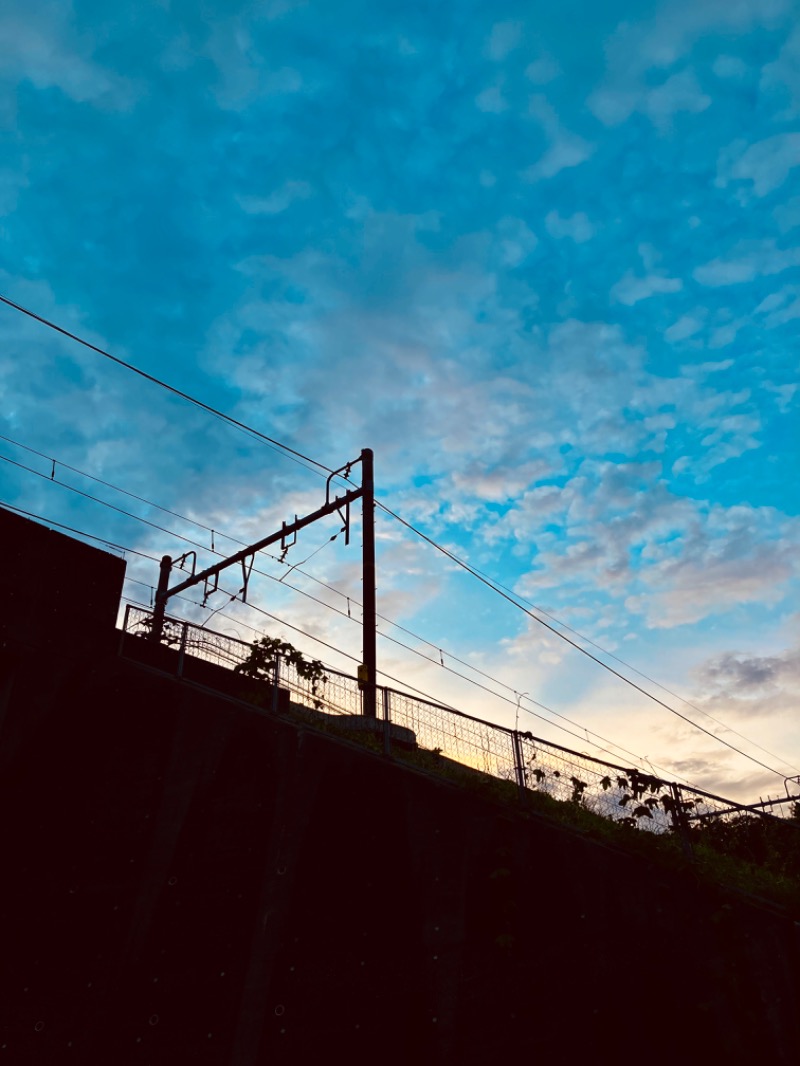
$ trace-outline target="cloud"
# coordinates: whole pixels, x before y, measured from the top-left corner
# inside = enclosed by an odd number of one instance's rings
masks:
[[[765,239],[741,242],[732,248],[733,257],[727,258],[719,257],[695,268],[692,275],[700,284],[712,287],[718,287],[749,282],[759,277],[775,275],[800,264],[800,248],[791,247],[786,249],[779,248],[774,240]]]
[[[746,604],[776,605],[784,599],[789,581],[797,577],[800,560],[796,539],[797,529],[783,524],[771,510],[739,506],[726,509],[710,508],[704,528],[693,524],[676,540],[652,545],[649,549],[649,567],[640,577],[647,591],[630,596],[625,602],[629,610],[642,614],[648,626],[657,629],[695,623],[709,616],[740,609]]]
[[[752,693],[790,682],[800,687],[800,647],[786,652],[779,656],[748,656],[730,652],[707,661],[697,671],[698,676],[704,684],[718,688],[722,687]]]
[[[682,290],[683,284],[679,278],[669,278],[654,274],[643,276],[638,276],[629,271],[611,289],[612,298],[628,306],[633,305],[652,296],[657,293],[672,293]]]
[[[679,342],[693,336],[703,328],[703,317],[699,315],[689,314],[684,314],[666,330],[664,335],[666,340],[670,343],[674,343]]]
[[[591,222],[586,214],[582,212],[577,212],[570,216],[563,217],[556,211],[550,211],[545,218],[545,224],[549,234],[557,239],[568,238],[579,244],[589,240],[595,235],[595,227]]]
[[[559,66],[552,57],[544,56],[532,62],[526,67],[525,74],[528,79],[534,84],[539,85],[544,85],[556,79],[561,73]]]
[[[714,715],[740,721],[749,720],[751,729],[757,728],[760,738],[771,720],[794,717],[800,695],[800,645],[785,648],[777,653],[764,655],[751,651],[727,651],[704,660],[694,669],[694,677],[700,691],[696,701],[701,708]]]
[[[487,52],[492,62],[501,62],[520,44],[523,34],[523,24],[518,21],[506,21],[495,24],[492,28],[487,47]]]
[[[800,225],[800,196],[796,196],[774,208],[774,216],[779,228],[783,234]]]
[[[498,220],[497,231],[501,260],[505,266],[515,267],[522,263],[535,249],[538,244],[538,238],[522,219],[511,217],[505,217]]]
[[[283,212],[296,201],[307,199],[312,193],[312,188],[308,182],[302,181],[287,181],[280,187],[265,197],[251,196],[242,196],[238,198],[242,210],[249,214],[277,214]]]
[[[91,37],[76,30],[72,3],[59,0],[44,0],[38,6],[35,20],[31,18],[29,5],[12,0],[0,12],[0,39],[8,43],[0,52],[0,79],[22,82],[27,81],[37,89],[57,88],[73,101],[110,109],[128,109],[134,104],[137,95],[133,81],[98,61],[92,53]]]
[[[640,105],[641,109],[650,119],[656,127],[662,130],[669,129],[675,115],[681,112],[697,114],[709,107],[711,103],[711,97],[701,91],[695,76],[691,71],[683,71],[672,76],[660,85],[646,93]]]
[[[713,73],[721,78],[742,78],[747,74],[749,69],[747,64],[739,56],[724,55],[720,55],[715,60],[712,66]]]
[[[561,463],[539,458],[510,469],[503,466],[491,468],[485,463],[475,462],[465,469],[455,471],[452,476],[452,485],[456,492],[469,498],[474,497],[489,501],[500,502],[517,498],[521,492],[540,479],[552,476],[560,471]]]
[[[800,286],[786,286],[779,295],[784,306],[778,306],[769,313],[765,320],[766,327],[770,329],[776,328],[796,319],[800,318]]]
[[[607,69],[604,81],[589,97],[588,106],[605,125],[613,127],[626,121],[636,112],[646,115],[661,132],[668,130],[674,117],[681,112],[698,113],[709,107],[711,100],[702,90],[693,71],[688,67],[670,74],[668,70],[689,56],[696,42],[717,33],[725,35],[742,34],[757,26],[773,27],[780,25],[790,8],[790,0],[737,0],[731,4],[723,0],[707,0],[700,4],[687,0],[674,0],[660,6],[648,21],[624,20],[606,43]],[[653,84],[658,77],[664,77],[660,84]]]
[[[563,170],[577,166],[589,159],[595,149],[594,145],[563,127],[553,107],[544,96],[537,94],[531,97],[529,104],[529,114],[539,121],[549,141],[548,145],[538,161],[527,169],[523,174],[524,180],[533,182],[554,177]]]
[[[495,85],[485,88],[475,99],[476,105],[480,111],[485,112],[499,114],[508,109],[508,103],[504,97],[500,86]]]
[[[739,142],[723,152],[718,180],[723,186],[734,180],[751,181],[754,195],[760,197],[767,195],[784,184],[793,169],[800,166],[800,133],[779,133],[743,148]]]
[[[787,94],[792,105],[784,117],[794,119],[800,103],[800,28],[795,24],[794,28],[786,40],[777,58],[763,67],[761,79],[761,88],[765,91],[778,91]]]

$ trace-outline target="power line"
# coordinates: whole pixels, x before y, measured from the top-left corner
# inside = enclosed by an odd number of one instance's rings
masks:
[[[107,539],[86,532],[15,506],[0,500],[0,507],[41,522],[49,526],[54,526],[60,529],[66,530],[77,535],[94,540],[123,552],[134,554],[155,562],[159,561],[156,557],[122,545],[117,544]]]
[[[132,513],[116,507],[108,502],[101,499],[60,481],[55,481],[53,476],[49,477],[39,471],[10,459],[6,456],[0,455],[0,459],[7,461],[50,482],[78,493],[84,497],[108,507],[126,516],[146,524],[161,531],[184,540],[188,543],[196,547],[204,547],[196,542],[164,527],[160,526]],[[449,672],[475,686],[482,689],[496,697],[510,703],[514,702],[501,694],[495,692],[479,682],[471,678],[464,675],[458,671],[446,666],[443,661],[437,662],[416,649],[412,648],[387,634],[377,631],[380,636],[409,651],[436,665],[439,665]],[[589,733],[606,743],[610,743],[619,750],[639,761],[644,761],[638,756],[612,741],[593,731],[581,726],[565,716],[539,703],[528,696],[527,698],[530,703],[541,708],[550,714],[569,722],[579,728],[583,728],[587,741]],[[516,692],[512,687],[507,685],[498,679],[472,666],[448,652],[448,657],[468,668],[475,671],[494,683],[512,692]],[[347,618],[352,621],[356,621],[348,615],[331,605],[292,585],[287,585],[287,587],[301,594],[341,616]],[[260,575],[282,584],[284,579],[278,579],[263,571],[254,569],[254,572]],[[328,539],[313,552],[309,558],[316,554],[338,535],[337,533],[334,537]],[[537,714],[527,708],[522,708],[525,712],[533,715],[547,722],[548,720]],[[220,611],[229,604],[224,604],[216,609],[209,615],[209,618]],[[424,638],[419,637],[409,630],[405,630],[410,635],[427,643]],[[231,595],[229,602],[233,602],[238,596],[238,593]],[[605,748],[601,747],[598,749],[604,751],[608,754],[614,754]],[[564,730],[572,737],[577,735],[568,730]],[[168,512],[180,518],[184,518],[175,512]],[[51,458],[41,453],[36,453],[49,460]],[[390,624],[397,625],[389,619],[384,619]],[[70,468],[79,473],[83,473],[75,468]],[[214,554],[221,555],[222,553],[214,551]],[[113,488],[110,483],[106,483],[108,486]],[[3,439],[11,440],[8,437]],[[268,615],[271,618],[276,616]],[[143,502],[148,502],[140,498]],[[12,444],[17,442],[10,441]],[[163,511],[168,509],[161,508]],[[432,643],[430,646],[435,647]],[[307,558],[304,562],[308,562]],[[208,529],[209,527],[203,527]],[[220,587],[220,591],[223,591]],[[550,724],[556,724],[551,722]]]
[[[573,634],[586,643],[596,648],[603,654],[613,659],[642,678],[680,701],[688,707],[707,718],[726,731],[738,737],[767,755],[781,762],[796,773],[800,772],[797,767],[792,766],[781,757],[730,726],[683,696],[677,693],[641,670],[558,618],[554,615],[479,569],[474,567],[476,574],[486,578],[500,589],[510,594],[550,619],[563,629]]]
[[[158,378],[127,362],[48,319],[0,294],[1,302],[45,326],[66,337],[180,398],[244,432],[255,437],[267,445],[316,468],[318,472],[333,473],[330,468],[299,451],[265,434]]]
[[[560,730],[570,736],[579,740],[588,739],[589,734],[603,740],[640,763],[649,761],[630,752],[622,746],[608,740],[602,736],[544,705],[530,700],[537,706],[551,714],[583,730],[584,737],[573,732],[557,722],[550,721],[539,714],[526,708],[522,708],[524,712],[531,715]],[[154,562],[158,562],[158,558],[125,546],[117,544],[108,540],[64,524],[53,521],[42,516],[1,502],[0,506],[51,525],[68,530],[78,535],[87,537],[116,548],[121,551],[135,554]],[[359,662],[358,658],[329,643],[286,620],[251,603],[245,603],[244,606],[294,631],[340,655],[354,662]],[[403,688],[417,694],[437,706],[448,706],[435,699],[431,694],[395,677],[384,670],[378,670],[379,675],[399,684]],[[448,667],[444,667],[451,673],[483,689],[492,695],[509,703],[514,702],[500,694]],[[208,617],[222,611],[221,607],[214,611],[204,603],[179,595],[177,598],[211,612]],[[243,625],[257,634],[259,630],[240,619],[230,615],[220,614],[224,618],[232,622]],[[428,657],[419,652],[384,634],[379,634],[406,649],[427,659]],[[230,603],[236,599],[238,595],[220,586],[217,590],[230,597]],[[152,590],[152,585],[126,576],[125,580],[134,582]],[[618,757],[615,753],[599,745],[593,745],[599,750],[614,757]],[[503,682],[490,678],[495,682],[506,687]],[[690,784],[686,779],[682,779],[685,783]],[[146,604],[139,605],[146,609]],[[222,604],[223,609],[229,604]],[[450,707],[451,711],[457,709]]]
[[[331,469],[309,456],[265,434],[116,356],[52,321],[0,294],[1,302],[36,321],[195,406],[306,466],[311,465],[318,473],[333,474]],[[769,766],[749,755],[679,712],[628,678],[525,608],[515,599],[503,592],[501,586],[458,558],[380,502],[376,500],[377,505],[504,598],[606,670],[687,723],[741,755],[778,776],[783,776]],[[628,667],[671,694],[677,695],[634,668]],[[718,720],[683,700],[718,724],[723,725]],[[618,661],[623,660],[601,649]],[[722,726],[732,732],[742,735],[726,726]],[[587,642],[599,648],[592,640]],[[573,632],[571,627],[563,626]],[[767,751],[756,744],[763,751]]]
[[[58,485],[87,499],[100,504],[122,515],[133,519],[171,536],[176,536],[195,547],[205,550],[205,546],[182,535],[170,530],[151,521],[108,502],[67,483],[58,480],[4,455],[0,454],[0,459],[18,468],[36,475],[49,483]],[[218,551],[213,554],[222,554]]]
[[[206,412],[306,466],[311,465],[318,473],[333,474],[331,469],[309,456],[265,434],[116,356],[52,321],[0,294],[0,301],[10,307],[150,382]],[[502,591],[502,587],[465,563],[380,502],[376,500],[377,505],[500,595],[606,670],[673,714],[730,749],[778,776],[784,776],[687,717],[610,666],[521,605],[518,601]],[[707,715],[710,719],[720,724],[713,716]],[[640,671],[634,671],[645,677]]]
[[[1,459],[24,470],[35,474],[43,479],[59,485],[84,497],[109,508],[125,516],[148,525],[160,531],[176,537],[193,546],[204,550],[205,546],[183,535],[159,525],[131,512],[127,511],[64,482],[55,480],[55,474],[56,464],[61,466],[119,492],[180,519],[212,533],[212,540],[215,532],[235,543],[244,544],[244,543],[220,531],[214,530],[210,527],[194,519],[190,519],[178,513],[119,487],[96,477],[46,454],[14,440],[0,433],[0,438],[16,446],[35,454],[53,464],[52,471],[50,477],[35,469],[27,466],[5,456],[0,455]],[[465,563],[452,553],[438,544],[378,501],[375,502],[387,513],[399,521],[466,570],[471,573],[493,590],[550,630],[609,671],[658,703],[676,715],[714,739],[780,777],[784,777],[779,772],[740,750],[715,734],[704,728],[668,705],[610,667],[546,623],[528,611],[509,596],[500,591],[504,587],[479,571]],[[268,573],[256,569],[254,572],[282,585],[292,569],[298,569],[298,572],[317,582],[336,594],[350,601],[350,597],[336,589],[299,569],[306,562],[320,551],[332,540],[336,539],[337,534],[324,542],[301,563],[290,566],[284,577],[279,579]],[[535,706],[541,707],[550,713],[574,724],[602,740],[606,743],[610,743],[633,758],[642,758],[630,752],[622,746],[580,725],[537,702],[525,694],[526,699]],[[459,664],[516,694],[516,690],[511,686],[465,661],[448,651],[448,657]],[[351,616],[305,591],[287,583],[286,587],[291,589],[334,612],[353,621]],[[389,618],[379,615],[382,620],[439,651],[442,656],[443,650],[438,646]],[[444,662],[440,660],[439,665],[472,684],[477,686],[510,703],[511,701],[498,693],[493,692],[471,678],[467,677],[459,672],[444,666]],[[431,662],[435,661],[412,648],[384,633],[378,631],[381,636],[393,642],[399,646]],[[789,769],[795,769],[783,759],[733,730],[729,730],[760,750],[784,763]],[[724,724],[715,719],[711,715],[706,716],[725,728]],[[222,553],[212,548],[211,552],[222,557]],[[536,714],[526,708],[522,708],[528,713]],[[699,708],[694,708],[702,713]],[[268,557],[275,559],[272,555]],[[217,607],[217,611],[222,609]],[[358,605],[358,601],[354,601]]]
[[[607,671],[688,724],[740,755],[779,777],[784,778],[783,774],[740,749],[675,709],[597,657],[521,604],[510,595],[501,590],[491,579],[485,577],[469,565],[380,502],[376,500],[376,505],[432,546],[478,580],[524,613]]]
[[[56,466],[62,467],[87,479],[104,486],[172,516],[193,524],[209,532],[226,536],[221,531],[215,530],[194,519],[190,519],[183,515],[112,483],[104,480],[83,470],[0,433],[0,439],[15,446],[40,457],[53,464],[51,480],[54,480]],[[243,545],[245,542],[236,542]]]

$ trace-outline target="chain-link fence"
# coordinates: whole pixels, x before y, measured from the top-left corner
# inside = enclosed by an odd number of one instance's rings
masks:
[[[746,806],[676,782],[666,781],[639,769],[613,764],[518,731],[500,726],[396,689],[378,685],[377,714],[413,734],[418,748],[493,778],[516,783],[522,794],[537,793],[568,803],[612,821],[656,833],[679,832],[686,845],[697,839],[727,838],[741,848],[746,834],[750,853],[762,850],[757,823],[781,821],[796,830],[800,825],[788,801]],[[286,657],[277,659],[271,681],[287,691],[294,707],[327,715],[354,716],[362,714],[362,692],[357,679],[325,666],[321,680],[304,677]],[[178,651],[176,672],[181,673],[186,654],[231,670],[248,660],[253,644],[178,619],[166,618],[161,643]],[[125,617],[124,634],[144,637],[150,634],[151,613],[129,604]]]

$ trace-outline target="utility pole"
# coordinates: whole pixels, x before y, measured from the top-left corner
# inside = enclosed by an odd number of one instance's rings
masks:
[[[161,560],[159,578],[156,594],[150,634],[150,639],[155,643],[160,642],[163,629],[167,595],[173,560],[170,555],[164,555]]]
[[[326,503],[319,509],[290,523],[284,522],[280,529],[197,574],[193,564],[191,576],[170,588],[169,582],[174,559],[167,555],[162,558],[149,639],[158,644],[162,639],[167,601],[173,596],[201,583],[206,587],[206,595],[216,590],[219,573],[238,563],[242,568],[242,595],[245,602],[247,585],[255,554],[263,548],[278,542],[285,552],[295,541],[286,541],[305,527],[326,516],[338,513],[344,522],[345,544],[349,543],[349,508],[358,498],[362,499],[363,636],[362,654],[363,660],[358,679],[363,692],[363,715],[372,718],[377,718],[376,589],[374,467],[373,449],[364,448],[359,458],[332,472],[327,480]],[[334,496],[332,482],[336,476],[349,480],[352,467],[360,462],[362,466],[362,485],[349,490],[341,496]]]
[[[376,718],[376,578],[374,512],[374,458],[372,449],[363,449],[361,453],[362,469],[362,532],[363,536],[362,553],[363,607],[363,659],[365,678],[363,712],[366,717]]]

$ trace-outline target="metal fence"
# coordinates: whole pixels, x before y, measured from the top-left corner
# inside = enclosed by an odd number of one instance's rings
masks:
[[[686,843],[690,843],[698,827],[713,823],[735,825],[745,820],[768,820],[800,827],[798,819],[788,819],[790,804],[782,799],[748,806],[675,782],[666,781],[638,769],[614,764],[503,726],[497,725],[399,690],[378,685],[378,714],[384,719],[413,732],[418,747],[444,759],[504,781],[515,782],[522,793],[541,793],[556,801],[569,802],[614,822],[656,833],[679,832]],[[275,678],[282,688],[288,689],[293,705],[330,715],[361,715],[362,695],[357,679],[325,666],[325,679],[315,687],[284,659],[277,664]],[[178,619],[166,618],[162,642],[180,651],[178,673],[185,654],[231,669],[246,660],[252,644]],[[150,632],[150,611],[128,604],[123,632],[144,637]]]

